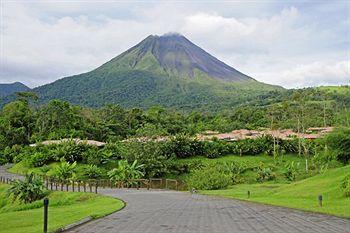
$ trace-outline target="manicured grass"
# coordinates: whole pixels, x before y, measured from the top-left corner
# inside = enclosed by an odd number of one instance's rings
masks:
[[[201,191],[201,193],[245,200],[299,209],[323,213],[350,218],[350,198],[344,196],[340,186],[341,181],[346,175],[350,174],[350,165],[339,168],[331,169],[322,174],[289,184],[248,184],[236,185],[224,190]],[[318,207],[318,195],[323,194],[323,207]],[[248,189],[251,193],[251,197],[247,199],[247,193]]]
[[[119,210],[124,207],[124,203],[120,200],[113,198],[90,193],[56,192],[52,192],[48,196],[50,201],[49,208],[49,231],[52,231],[90,216],[94,218],[98,218]],[[10,198],[6,197],[6,191],[9,186],[1,184],[0,187],[0,221],[1,223],[0,232],[12,233],[31,233],[42,232],[43,226],[43,207],[42,200],[29,204],[22,204],[17,201],[13,202]]]
[[[44,174],[43,169],[42,167],[32,168],[30,168],[28,164],[25,163],[25,161],[21,161],[21,162],[14,164],[10,169],[9,167],[8,172],[25,175],[26,174],[32,172],[36,173],[37,174]],[[46,167],[44,168],[51,169],[58,164],[57,161],[56,163],[52,163],[48,165],[44,166]]]

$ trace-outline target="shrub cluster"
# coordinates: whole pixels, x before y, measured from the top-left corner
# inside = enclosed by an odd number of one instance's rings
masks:
[[[350,175],[348,175],[342,180],[341,185],[341,189],[343,190],[344,194],[346,197],[350,197]]]

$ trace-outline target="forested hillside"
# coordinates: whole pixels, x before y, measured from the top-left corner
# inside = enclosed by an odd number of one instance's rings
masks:
[[[17,100],[4,106],[0,114],[0,140],[2,146],[29,143],[49,139],[69,138],[76,137],[104,141],[120,139],[137,136],[156,136],[183,134],[193,135],[206,130],[213,130],[221,132],[228,132],[235,129],[256,129],[262,127],[276,129],[290,128],[301,131],[309,127],[332,126],[350,126],[350,100],[349,87],[343,86],[340,92],[331,92],[325,91],[321,88],[312,88],[279,92],[272,92],[235,108],[230,108],[217,112],[207,112],[193,111],[185,113],[156,106],[143,110],[139,108],[123,108],[117,105],[108,105],[96,109],[77,106],[64,101],[54,100],[45,105],[38,105],[35,96],[26,94],[19,95]]]

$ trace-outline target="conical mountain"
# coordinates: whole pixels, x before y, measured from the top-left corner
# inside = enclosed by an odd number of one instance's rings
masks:
[[[234,106],[258,95],[271,90],[278,89],[279,87],[261,83],[231,67],[209,54],[180,34],[167,34],[162,36],[150,35],[133,47],[94,70],[90,72],[61,79],[35,89],[39,94],[43,102],[53,99],[62,99],[77,104],[95,107],[111,103],[119,104],[125,107],[136,107],[147,108],[155,105],[192,110],[193,109],[215,109]]]
[[[108,69],[115,67],[122,69],[146,69],[151,70],[155,68],[161,68],[161,70],[170,76],[176,76],[186,78],[193,78],[196,74],[196,72],[201,72],[213,78],[223,81],[228,81],[232,82],[237,81],[245,81],[252,80],[252,78],[238,71],[222,62],[200,48],[183,36],[179,34],[167,34],[162,36],[151,35],[132,48],[113,59],[102,67]]]

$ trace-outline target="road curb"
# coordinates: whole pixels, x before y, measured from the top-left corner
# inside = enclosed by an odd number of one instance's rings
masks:
[[[90,216],[87,217],[83,219],[68,225],[53,231],[52,233],[57,233],[62,232],[73,229],[74,228],[86,223],[92,221],[94,218]]]

